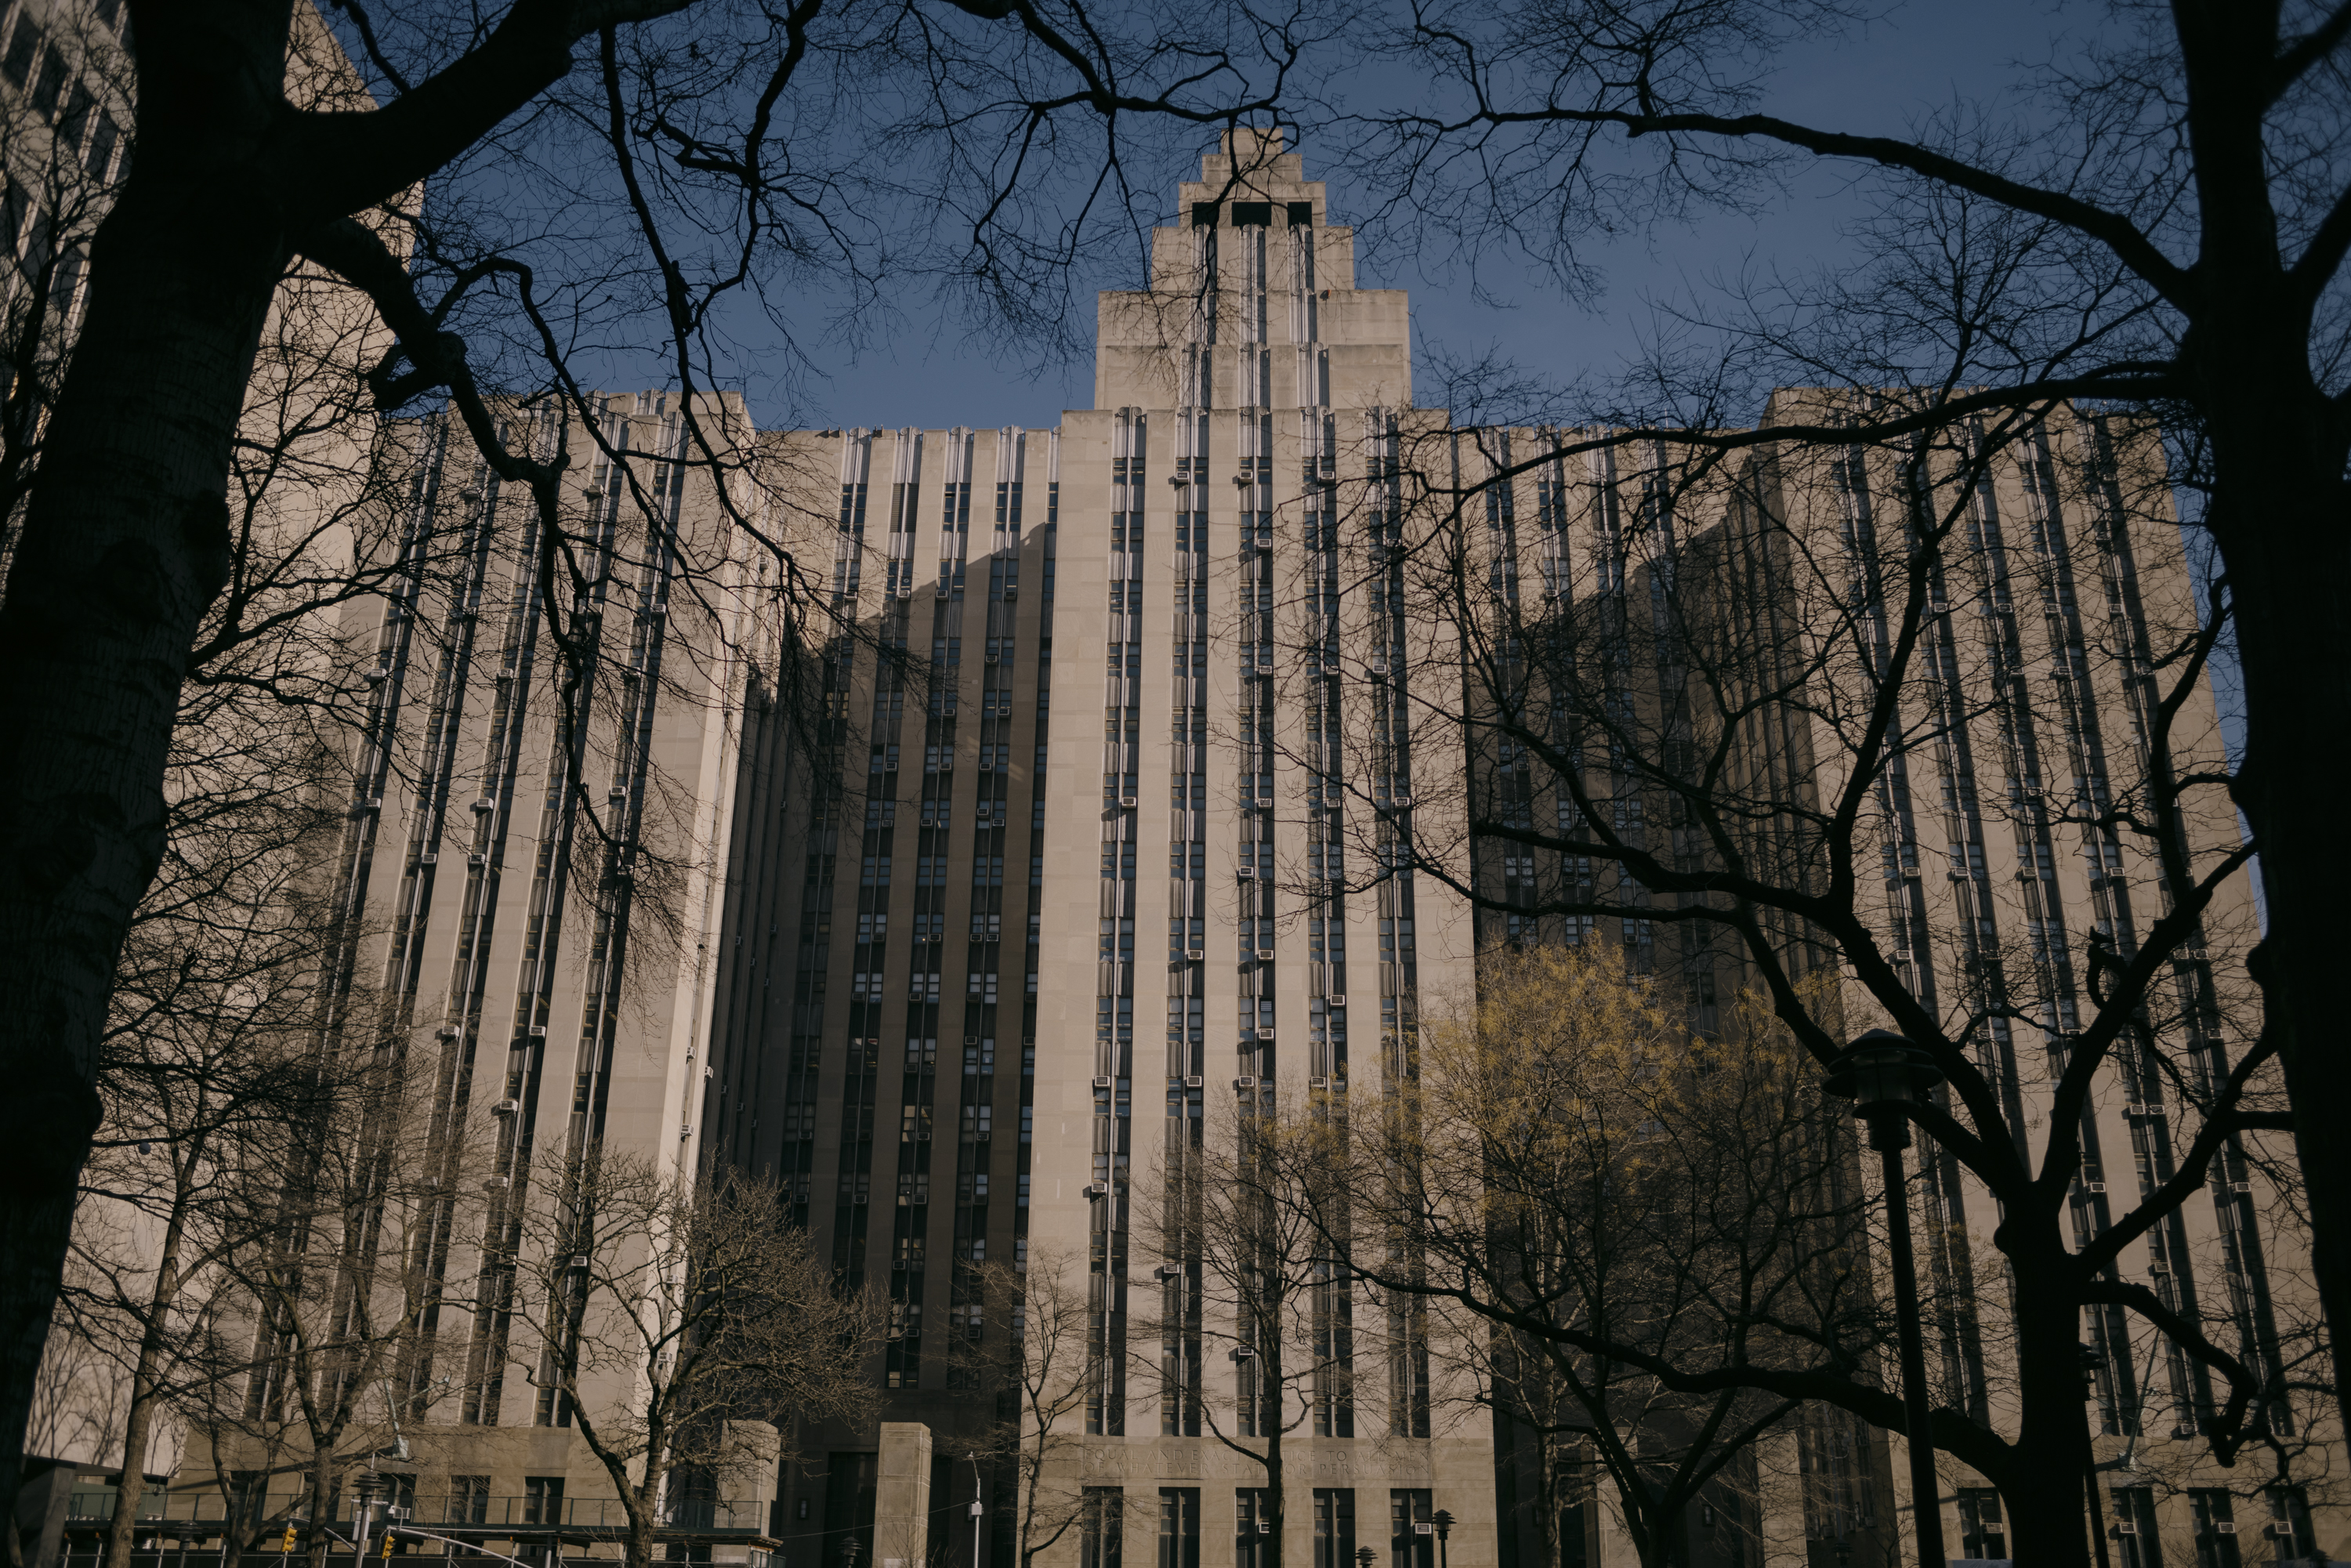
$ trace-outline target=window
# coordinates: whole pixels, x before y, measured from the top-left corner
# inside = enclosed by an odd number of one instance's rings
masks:
[[[1157,1568],[1199,1568],[1199,1491],[1196,1489],[1161,1489],[1160,1493]]]
[[[2009,1558],[1999,1494],[1991,1488],[1960,1488],[1957,1493],[1961,1541],[1960,1556],[1967,1559],[1994,1561]]]
[[[2154,1494],[2151,1487],[2113,1488],[2114,1521],[2113,1531],[2121,1546],[2119,1568],[2161,1568],[2162,1561],[2157,1531]]]
[[[30,102],[46,122],[56,116],[68,82],[69,72],[66,58],[56,45],[50,44],[45,51],[41,68],[30,94]]]
[[[2198,1489],[2189,1491],[2198,1568],[2240,1568],[2242,1556],[2235,1534],[2232,1500],[2228,1490],[2217,1489]]]
[[[462,1524],[482,1524],[487,1522],[490,1490],[490,1477],[476,1475],[452,1475],[446,1522]]]
[[[1080,1568],[1122,1568],[1123,1489],[1090,1487],[1083,1489],[1081,1517]]]
[[[1271,1517],[1270,1494],[1262,1489],[1240,1489],[1236,1491],[1236,1528],[1234,1568],[1257,1568],[1275,1563],[1272,1540],[1273,1521]]]
[[[0,56],[0,77],[20,89],[26,85],[43,40],[42,29],[29,16],[20,11],[17,24],[5,54]]]
[[[1354,1568],[1354,1491],[1351,1489],[1315,1489],[1312,1494],[1314,1519],[1313,1568]]]
[[[1391,1568],[1433,1568],[1435,1539],[1433,1531],[1431,1492],[1426,1490],[1391,1490]]]
[[[563,1522],[563,1502],[564,1479],[559,1477],[528,1477],[524,1478],[524,1504],[522,1523],[528,1525],[556,1525]]]
[[[120,129],[110,113],[101,110],[98,116],[96,127],[90,140],[85,159],[85,165],[91,175],[102,181],[110,177],[112,166],[114,152],[120,140]]]
[[[2281,1564],[2318,1556],[2306,1496],[2302,1487],[2271,1489],[2267,1495],[2270,1515],[2268,1531],[2274,1552],[2274,1562]]]

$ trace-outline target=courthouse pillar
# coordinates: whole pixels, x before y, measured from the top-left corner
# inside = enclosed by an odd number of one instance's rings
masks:
[[[918,1422],[881,1422],[874,1511],[874,1568],[923,1568],[926,1562],[933,1448],[933,1437],[927,1425]]]

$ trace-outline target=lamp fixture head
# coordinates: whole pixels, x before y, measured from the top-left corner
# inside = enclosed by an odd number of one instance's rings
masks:
[[[1934,1064],[1929,1053],[1901,1036],[1882,1029],[1872,1029],[1850,1043],[1833,1064],[1824,1089],[1830,1095],[1855,1101],[1857,1114],[1875,1105],[1924,1100],[1932,1087],[1945,1076]]]

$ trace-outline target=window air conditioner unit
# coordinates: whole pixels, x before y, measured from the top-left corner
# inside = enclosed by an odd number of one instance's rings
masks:
[[[943,601],[949,598],[950,590],[948,585],[942,583],[936,587],[935,597]]]
[[[869,1201],[869,1196],[865,1193],[861,1192],[852,1194],[848,1200],[853,1206],[866,1206]]]
[[[1275,1030],[1270,1028],[1262,1028],[1258,1030],[1258,1038],[1260,1042],[1271,1042],[1275,1037]]]
[[[2249,1194],[2252,1191],[2252,1182],[2240,1180],[2231,1180],[2228,1185],[2231,1193]]]
[[[626,786],[615,784],[608,789],[608,799],[614,800],[626,800],[629,791]]]
[[[417,862],[421,865],[437,865],[437,852],[426,851],[420,852]]]
[[[492,1113],[500,1116],[517,1114],[521,1107],[518,1099],[511,1097],[498,1099],[491,1107]]]
[[[989,665],[995,665],[1000,664],[1000,655],[993,653],[984,654],[984,663]]]
[[[511,1186],[511,1179],[504,1176],[493,1176],[483,1182],[483,1189],[489,1192],[496,1192],[507,1190]]]
[[[1326,1089],[1329,1085],[1329,1081],[1325,1077],[1316,1076],[1309,1079],[1308,1083],[1309,1089]]]
[[[1205,949],[1197,947],[1193,947],[1186,950],[1185,956],[1187,960],[1194,961],[1202,961],[1205,957]]]
[[[544,1038],[547,1032],[546,1025],[529,1025],[526,1032],[530,1038]]]
[[[2124,1106],[2124,1113],[2127,1119],[2140,1117],[2147,1113],[2147,1108],[2145,1104],[2134,1103],[2128,1103]]]
[[[892,1268],[895,1270],[905,1270],[908,1266],[906,1260],[903,1258],[893,1258]]]
[[[2168,1262],[2163,1260],[2158,1259],[2149,1260],[2148,1272],[2152,1275],[2165,1275],[2170,1272]]]
[[[1092,1079],[1092,1086],[1096,1089],[1102,1090],[1107,1090],[1113,1087],[1113,1081],[1110,1076],[1097,1075]]]
[[[1250,866],[1238,867],[1238,877],[1241,880],[1253,880],[1255,875],[1254,868]]]
[[[2084,1192],[2093,1194],[2103,1194],[2106,1189],[2105,1184],[2102,1181],[2090,1181],[2083,1184]]]
[[[1171,474],[1168,477],[1168,482],[1175,486],[1182,486],[1187,485],[1190,481],[1188,476],[1184,473]]]
[[[1255,1358],[1256,1353],[1250,1346],[1238,1345],[1231,1348],[1228,1354],[1228,1358],[1237,1363],[1245,1362]]]
[[[1139,803],[1139,797],[1131,794],[1121,796],[1120,800],[1121,807],[1126,809],[1135,809]]]
[[[2215,1522],[2213,1528],[2216,1534],[2233,1535],[2236,1531],[2236,1526],[2233,1521],[2223,1521]]]
[[[486,866],[488,859],[486,853],[475,852],[469,854],[467,858],[468,864],[474,866]]]
[[[1433,1533],[1433,1523],[1426,1521],[1416,1521],[1414,1526],[1414,1533],[1425,1535]]]
[[[1333,1008],[1343,1007],[1347,1004],[1347,998],[1345,994],[1332,994],[1325,998],[1327,1005]]]
[[[478,813],[486,813],[496,810],[495,800],[489,797],[482,797],[473,802],[472,810]]]
[[[1203,1075],[1186,1075],[1184,1080],[1185,1087],[1192,1089],[1196,1089],[1204,1087],[1204,1080]]]
[[[1256,1089],[1259,1080],[1252,1076],[1240,1076],[1233,1079],[1233,1086],[1236,1090],[1248,1091]]]
[[[1018,593],[1018,584],[1008,584],[1004,588],[1003,598],[1006,601],[1017,601]]]
[[[2128,1521],[2120,1521],[2115,1528],[2115,1532],[2119,1536],[2135,1536],[2137,1532],[2136,1525]]]
[[[1247,486],[1253,482],[1252,476],[1247,473],[1238,473],[1233,477],[1233,482],[1238,486]]]
[[[2273,1521],[2267,1526],[2265,1533],[2270,1536],[2280,1538],[2291,1538],[2294,1534],[2294,1528],[2290,1521]]]
[[[1155,1277],[1163,1281],[1183,1277],[1184,1270],[1182,1265],[1175,1263],[1162,1263],[1155,1270]]]
[[[462,1033],[461,1026],[454,1023],[442,1025],[436,1031],[438,1038],[446,1040],[461,1038]]]
[[[1085,1189],[1088,1196],[1098,1197],[1106,1197],[1111,1191],[1108,1182],[1096,1180],[1087,1184]]]
[[[361,813],[381,811],[382,804],[381,796],[363,799],[359,804],[357,810]]]
[[[1273,960],[1275,956],[1275,949],[1259,948],[1255,950],[1255,957],[1261,962],[1270,962]]]
[[[569,1267],[576,1270],[584,1270],[590,1266],[590,1260],[588,1256],[575,1254],[570,1257]]]

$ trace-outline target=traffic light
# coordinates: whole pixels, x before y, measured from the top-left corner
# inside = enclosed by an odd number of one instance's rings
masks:
[[[290,1553],[295,1550],[298,1541],[298,1529],[294,1524],[288,1523],[284,1531],[280,1551],[285,1553]]]
[[[394,1536],[388,1525],[384,1531],[381,1552],[381,1556],[387,1560],[393,1554]]]

